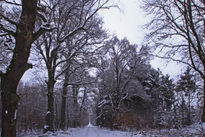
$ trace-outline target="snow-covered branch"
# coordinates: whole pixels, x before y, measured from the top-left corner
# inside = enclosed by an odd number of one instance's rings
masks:
[[[22,6],[22,5],[14,1],[13,2],[5,0],[2,1],[5,2],[7,4],[18,6]]]
[[[0,25],[0,29],[9,34],[15,37],[16,33],[11,30],[6,29],[1,23]]]
[[[17,23],[14,21],[5,16],[1,13],[0,12],[0,17],[1,17],[5,20],[14,25],[17,26]]]
[[[38,31],[36,31],[33,35],[33,41],[37,40],[39,36],[40,36],[46,32],[50,32],[54,29],[56,28],[50,28],[50,25],[48,24],[43,24]]]
[[[0,33],[0,35],[1,37],[9,35],[8,33]]]
[[[61,43],[63,42],[70,37],[74,36],[75,34],[82,30],[84,30],[83,26],[76,28],[75,30],[69,33],[62,38],[61,38],[58,40],[60,44]]]
[[[98,80],[93,80],[95,81],[85,82],[80,81],[68,83],[67,85],[88,85],[96,82]]]

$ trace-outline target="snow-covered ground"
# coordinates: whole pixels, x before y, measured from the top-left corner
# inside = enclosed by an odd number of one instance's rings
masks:
[[[70,129],[67,131],[60,131],[53,134],[49,133],[45,135],[45,134],[41,136],[37,135],[39,134],[33,133],[27,133],[24,135],[23,136],[21,135],[23,137],[39,137],[37,136],[42,137],[131,137],[132,135],[132,133],[130,132],[114,131],[112,131],[105,129],[103,129],[98,127],[90,126],[86,126],[88,127],[80,128],[76,128]]]
[[[19,135],[19,137],[201,137],[205,136],[205,123],[204,125],[204,129],[201,124],[197,124],[178,130],[174,129],[166,130],[168,129],[158,130],[147,130],[135,132],[130,131],[130,132],[117,131],[113,131],[106,129],[101,128],[90,125],[87,126],[83,128],[74,128],[70,129],[67,131],[59,131],[55,133],[39,134],[41,133],[34,132],[30,132],[24,133]]]

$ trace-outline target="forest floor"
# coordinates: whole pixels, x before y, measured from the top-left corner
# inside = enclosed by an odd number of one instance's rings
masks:
[[[205,136],[205,124],[204,122],[203,126],[200,124],[195,124],[185,128],[178,129],[173,129],[149,130],[124,132],[125,131],[115,131],[101,128],[94,126],[87,126],[83,128],[74,128],[70,129],[67,131],[59,131],[55,133],[51,133],[43,134],[43,135],[37,132],[31,132],[23,133],[18,137],[201,137]]]

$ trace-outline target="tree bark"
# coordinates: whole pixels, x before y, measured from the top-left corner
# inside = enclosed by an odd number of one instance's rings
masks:
[[[80,119],[82,115],[82,111],[85,104],[84,105],[85,101],[86,98],[87,94],[87,92],[86,94],[87,90],[85,86],[84,89],[85,87],[84,92],[84,93],[81,106],[80,105],[79,116]]]
[[[191,94],[189,90],[188,97],[188,110],[187,119],[187,123],[185,124],[190,125],[191,123]]]
[[[16,93],[16,90],[11,88],[12,87],[12,83],[10,82],[5,85],[6,82],[8,81],[6,77],[3,76],[2,79],[2,87],[1,85],[2,92],[1,97],[2,95],[2,131],[1,136],[4,137],[16,137],[16,119],[17,107],[19,99],[19,97]]]
[[[79,126],[79,119],[78,115],[77,115],[79,110],[78,105],[78,99],[77,99],[79,87],[78,85],[74,85],[72,86],[73,94],[73,103],[74,111],[73,109],[74,113],[73,126],[75,128]]]
[[[12,59],[9,66],[8,67],[6,73],[1,73],[1,86],[2,94],[1,92],[2,100],[2,130],[1,137],[16,137],[16,120],[17,108],[18,102],[20,98],[17,94],[17,87],[19,83],[19,82],[26,70],[27,70],[32,67],[32,65],[27,63],[30,53],[30,51],[31,45],[34,39],[33,37],[33,33],[36,19],[37,7],[37,0],[22,0],[22,11],[20,19],[17,25],[16,26],[16,31],[14,35],[15,41],[16,41]]]
[[[203,93],[204,91],[203,100],[203,110],[201,120],[203,122],[205,122],[205,77],[203,80],[204,84],[204,88],[203,91],[204,89]]]
[[[48,101],[47,111],[46,118],[46,125],[44,127],[44,133],[46,133],[48,131],[54,132],[54,89],[55,81],[53,75],[51,75],[53,74],[49,75],[49,79],[47,84],[48,90],[48,95],[47,93]]]
[[[66,122],[65,124],[66,119],[65,121],[66,117],[65,118],[66,114],[66,102],[67,90],[67,86],[69,81],[69,77],[68,70],[66,70],[65,76],[65,80],[63,86],[62,102],[61,105],[61,116],[60,127],[63,131],[65,128],[65,126]]]

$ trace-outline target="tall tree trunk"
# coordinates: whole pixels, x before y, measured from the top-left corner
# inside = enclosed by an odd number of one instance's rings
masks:
[[[16,91],[15,86],[13,89],[12,86],[13,84],[10,82],[7,83],[8,79],[6,77],[2,77],[2,84],[1,86],[2,92],[1,96],[2,94],[2,132],[1,136],[4,137],[16,137],[16,119],[17,107],[19,99],[19,97],[16,93]]]
[[[47,96],[48,98],[47,110],[46,119],[46,125],[44,127],[44,133],[48,131],[54,132],[54,88],[55,82],[53,73],[51,74],[49,74],[49,79],[47,84],[48,92]],[[49,73],[51,73],[50,71]]]
[[[55,122],[54,126],[55,124],[54,129],[57,129],[58,130],[60,125],[60,121],[59,114],[58,104],[57,100],[54,100],[55,104],[55,114],[56,112],[55,117]]]
[[[63,131],[65,128],[65,126],[66,122],[65,124],[66,119],[65,121],[66,117],[66,103],[67,89],[68,84],[69,80],[69,75],[68,70],[66,70],[64,83],[63,86],[62,100],[61,107],[61,118],[60,123],[60,127]]]
[[[13,56],[10,64],[7,69],[6,73],[2,73],[0,74],[1,78],[1,86],[2,94],[1,92],[2,100],[2,130],[1,137],[16,137],[16,120],[17,108],[18,102],[20,98],[17,94],[17,87],[19,83],[19,82],[26,70],[27,70],[32,67],[32,65],[27,63],[29,57],[31,45],[34,39],[33,36],[33,32],[36,19],[37,7],[37,0],[22,0],[22,11],[20,19],[17,25],[16,26],[16,31],[14,35],[15,41],[15,47],[13,52]]]
[[[189,91],[188,96],[188,110],[187,119],[187,123],[185,124],[190,125],[191,123],[191,93]]]
[[[201,77],[203,78],[203,85],[204,83],[203,88],[203,110],[201,120],[201,122],[205,122],[205,76]],[[203,62],[204,70],[204,74],[205,72],[205,59]]]
[[[205,78],[203,80],[204,84],[204,88],[203,91],[204,89],[203,93],[204,91],[203,99],[203,103],[204,101],[203,106],[203,111],[201,119],[202,122],[205,122]]]
[[[73,94],[73,101],[74,113],[73,126],[74,128],[79,126],[79,119],[78,115],[77,115],[79,110],[78,107],[78,100],[77,99],[79,87],[78,85],[74,85],[72,86]]]
[[[87,96],[87,92],[86,94],[87,90],[87,88],[85,87],[84,86],[85,90],[84,88],[84,93],[82,101],[79,112],[79,118],[81,118],[82,112],[84,106],[85,100]]]

